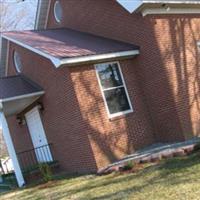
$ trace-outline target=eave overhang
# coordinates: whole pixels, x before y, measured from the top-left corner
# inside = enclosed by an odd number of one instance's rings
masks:
[[[125,9],[131,13],[136,12],[141,12],[143,16],[151,14],[199,14],[200,12],[200,1],[194,0],[117,0],[118,3],[122,5]]]
[[[62,30],[55,30],[37,31],[21,32],[9,33],[4,33],[2,37],[7,40],[12,42],[37,54],[46,58],[50,60],[56,68],[60,67],[64,65],[69,66],[79,65],[87,63],[94,63],[112,60],[116,59],[120,59],[131,58],[139,54],[139,48],[138,46],[119,41],[101,37],[68,29],[64,29]],[[33,42],[29,42],[29,40],[24,40],[21,36],[19,37],[20,34],[23,34]],[[62,52],[62,55],[56,54],[55,52],[51,52],[57,50],[57,52]],[[51,50],[55,47],[55,50]]]
[[[26,78],[25,78],[21,76],[14,76],[10,77],[6,77],[1,79],[0,82],[1,82],[0,87],[0,111],[4,113],[5,116],[10,116],[15,115],[19,113],[25,109],[27,107],[33,103],[38,99],[45,93],[43,89],[39,86]]]

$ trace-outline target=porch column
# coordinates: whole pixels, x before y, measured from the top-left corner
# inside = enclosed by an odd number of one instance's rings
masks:
[[[21,187],[25,185],[24,177],[23,177],[22,173],[17,157],[15,150],[10,133],[6,118],[3,112],[0,112],[0,121],[1,119],[3,133],[4,139],[6,143],[9,155],[12,160],[15,173],[17,181],[19,187]]]

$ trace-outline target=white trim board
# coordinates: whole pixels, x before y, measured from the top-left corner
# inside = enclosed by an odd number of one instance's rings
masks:
[[[25,185],[25,181],[23,175],[16,153],[12,138],[10,132],[6,117],[5,116],[3,112],[1,110],[0,115],[0,120],[2,124],[3,135],[5,140],[9,155],[12,160],[15,174],[16,176],[17,182],[19,187],[23,187]]]
[[[35,27],[33,28],[37,29],[38,27],[39,21],[39,17],[41,10],[41,8],[42,0],[38,0],[37,10],[35,22]]]
[[[42,95],[46,92],[42,91],[41,92],[37,92],[23,95],[21,95],[13,97],[2,99],[0,99],[0,104],[3,103],[7,102],[21,99],[28,98],[36,96]]]
[[[196,8],[191,9],[187,8],[188,9],[184,8],[186,9],[171,8],[169,6],[169,9],[161,8],[147,9],[149,8],[142,10],[142,15],[144,16],[152,14],[200,14],[200,8],[194,9]]]
[[[144,2],[142,3],[161,3],[176,4],[200,4],[199,0],[141,0]],[[142,1],[140,0],[138,0],[140,1]]]
[[[121,6],[125,8],[129,13],[134,13],[132,12],[138,11],[143,8],[142,7],[143,5],[152,4],[166,4],[170,5],[174,4],[181,5],[179,4],[184,4],[188,5],[186,4],[196,5],[200,5],[200,1],[198,0],[116,0],[120,5],[121,3]]]
[[[56,57],[54,57],[38,49],[34,48],[19,41],[3,35],[2,37],[12,42],[29,50],[46,58],[50,60],[56,68],[58,68],[64,65],[75,65],[82,64],[95,61],[103,61],[111,59],[119,58],[124,57],[133,57],[139,54],[140,53],[139,50],[133,50],[117,52],[103,54],[95,55],[83,56],[72,58],[62,58],[60,59]]]

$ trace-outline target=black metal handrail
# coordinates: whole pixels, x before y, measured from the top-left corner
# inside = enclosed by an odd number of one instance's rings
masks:
[[[22,169],[23,170],[24,170],[36,167],[40,163],[49,163],[54,161],[54,160],[52,152],[52,144],[46,144],[48,145],[39,146],[41,147],[34,148],[20,152],[17,153],[17,155],[20,165]]]

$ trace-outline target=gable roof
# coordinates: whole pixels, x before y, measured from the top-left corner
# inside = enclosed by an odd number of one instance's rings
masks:
[[[33,31],[11,32],[3,33],[3,38],[4,38],[45,57],[51,60],[56,67],[66,64],[70,65],[83,63],[92,61],[123,57],[132,56],[139,54],[139,47],[135,45],[107,38],[102,37],[87,33],[73,30],[69,29],[55,29],[51,30],[37,31]]]

